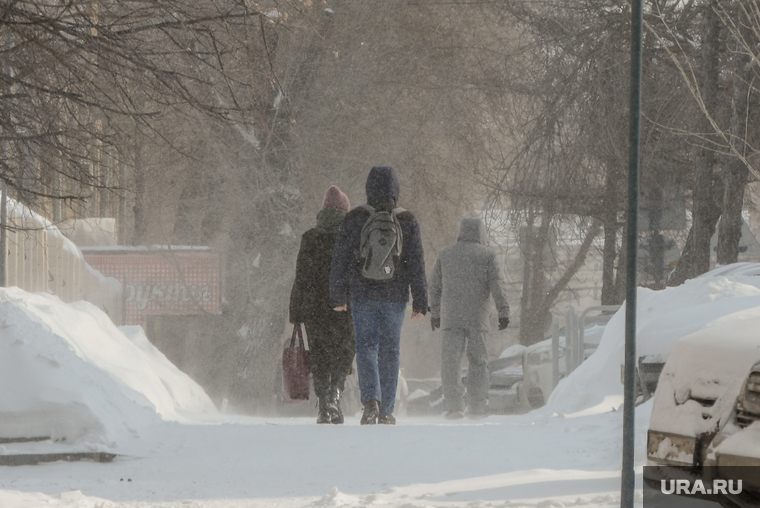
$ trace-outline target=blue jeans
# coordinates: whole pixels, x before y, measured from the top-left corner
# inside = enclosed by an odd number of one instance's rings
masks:
[[[362,405],[373,399],[380,401],[380,415],[387,415],[393,412],[397,387],[399,371],[400,341],[401,329],[405,315],[406,303],[363,300],[365,301],[351,301],[351,311],[354,324],[357,369]]]

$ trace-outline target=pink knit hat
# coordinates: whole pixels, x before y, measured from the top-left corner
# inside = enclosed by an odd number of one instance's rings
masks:
[[[347,213],[350,209],[350,204],[349,199],[346,194],[341,191],[337,186],[332,186],[326,191],[323,202],[323,208],[327,208],[332,207],[337,208]]]

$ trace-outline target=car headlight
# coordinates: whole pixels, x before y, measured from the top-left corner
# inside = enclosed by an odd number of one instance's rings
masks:
[[[760,418],[760,372],[753,370],[750,373],[737,400],[736,415],[736,423],[741,427],[745,427],[749,425]]]
[[[696,438],[674,434],[648,430],[647,453],[649,459],[660,464],[683,466],[692,466],[694,461],[694,456],[696,448]]]

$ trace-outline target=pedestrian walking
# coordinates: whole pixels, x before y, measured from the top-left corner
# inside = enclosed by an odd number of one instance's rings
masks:
[[[329,280],[333,249],[341,224],[350,207],[349,198],[336,186],[330,186],[324,196],[322,208],[316,217],[317,225],[303,234],[297,259],[296,274],[290,297],[290,321],[295,324],[303,323],[306,331],[314,391],[318,399],[318,410],[317,424],[341,424],[345,421],[340,406],[341,394],[345,386],[345,379],[351,372],[354,356],[354,329],[350,313],[335,313],[330,303]]]
[[[495,250],[487,246],[487,238],[484,223],[478,218],[464,218],[461,222],[456,243],[442,249],[434,265],[430,278],[431,325],[433,330],[442,328],[442,348],[441,375],[444,398],[445,416],[450,419],[463,418],[465,408],[465,387],[461,380],[461,370],[463,357],[466,352],[469,364],[466,380],[466,386],[468,417],[475,418],[487,416],[488,381],[486,338],[489,327],[489,295],[494,299],[498,313],[500,331],[509,325],[509,306],[507,302],[506,285]]]
[[[333,308],[339,313],[347,310],[349,302],[355,330],[356,358],[361,400],[364,407],[360,424],[395,424],[394,409],[399,374],[400,336],[410,292],[412,299],[412,318],[421,318],[428,310],[425,270],[419,224],[411,212],[398,207],[400,187],[396,173],[391,167],[379,166],[370,170],[365,186],[367,203],[350,211],[345,217],[334,248],[330,278],[330,295]]]

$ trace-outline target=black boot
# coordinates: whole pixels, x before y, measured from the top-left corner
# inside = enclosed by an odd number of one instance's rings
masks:
[[[361,425],[372,425],[376,424],[378,419],[379,413],[379,401],[372,399],[367,402],[364,406],[364,410],[360,422]]]
[[[336,424],[344,424],[344,417],[341,410],[340,405],[341,389],[337,387],[332,387],[330,402],[328,406],[328,410],[330,413],[331,419],[331,423]]]
[[[318,411],[317,424],[327,424],[331,423],[332,419],[330,410],[329,401],[327,397],[320,397],[318,400]]]

